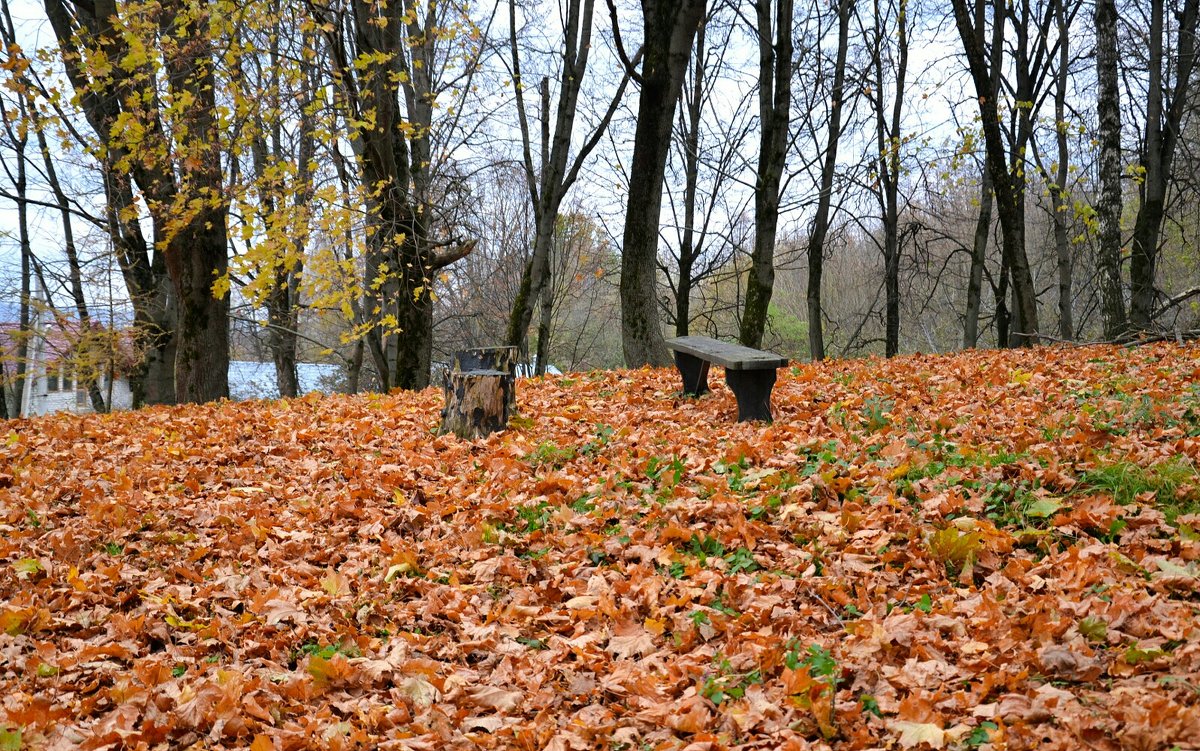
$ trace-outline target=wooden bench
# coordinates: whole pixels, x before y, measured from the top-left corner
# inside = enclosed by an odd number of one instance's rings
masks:
[[[699,396],[709,391],[707,379],[710,364],[716,364],[725,368],[727,384],[738,399],[738,422],[756,420],[771,421],[770,396],[777,377],[777,369],[788,365],[789,360],[775,353],[724,342],[704,336],[685,336],[667,340],[666,345],[674,352],[675,362],[682,378],[684,394]]]

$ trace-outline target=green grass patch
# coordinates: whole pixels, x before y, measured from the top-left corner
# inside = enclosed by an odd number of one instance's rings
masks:
[[[1178,457],[1147,468],[1131,462],[1118,462],[1088,470],[1081,474],[1075,493],[1085,492],[1110,494],[1117,504],[1127,505],[1132,503],[1140,496],[1151,493],[1154,497],[1154,506],[1163,511],[1172,525],[1179,515],[1200,512],[1200,474],[1190,461],[1182,457]]]
[[[536,467],[549,466],[557,469],[576,458],[577,453],[574,447],[561,447],[549,442],[544,442],[523,458]]]

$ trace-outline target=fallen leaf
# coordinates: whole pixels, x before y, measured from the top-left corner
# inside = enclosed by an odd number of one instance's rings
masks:
[[[510,711],[519,705],[523,696],[522,692],[489,685],[471,686],[467,692],[470,699],[476,705],[490,708],[503,712]]]
[[[935,724],[910,722],[897,720],[890,723],[891,729],[899,734],[898,742],[902,748],[914,748],[925,745],[933,749],[941,749],[946,743],[946,735],[943,729]]]

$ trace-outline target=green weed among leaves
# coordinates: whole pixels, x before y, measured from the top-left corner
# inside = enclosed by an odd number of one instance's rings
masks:
[[[694,533],[688,543],[686,552],[697,558],[701,565],[705,565],[709,557],[714,557],[719,558],[724,556],[726,551],[725,547],[717,538],[706,535],[702,537]]]
[[[748,572],[757,571],[760,567],[754,558],[752,551],[744,547],[740,547],[735,551],[723,557],[729,565],[729,574],[735,574],[743,571]]]
[[[1177,515],[1200,512],[1200,472],[1187,458],[1177,457],[1168,461],[1149,467],[1142,467],[1131,462],[1118,462],[1085,471],[1079,477],[1078,491],[1109,493],[1117,504],[1126,505],[1133,503],[1139,496],[1150,494],[1154,496],[1155,506],[1165,513],[1169,522],[1173,523]]]
[[[800,641],[793,639],[788,642],[784,658],[785,665],[792,670],[796,670],[803,666],[808,667],[810,674],[815,677],[822,678],[833,676],[837,671],[837,662],[829,650],[818,644],[809,645],[804,653],[800,652]]]
[[[595,437],[581,448],[581,453],[586,456],[593,456],[599,453],[603,448],[609,444],[615,432],[615,428],[602,423],[596,426],[596,430]]]
[[[877,717],[882,717],[882,712],[877,700],[875,697],[868,694],[862,694],[859,698],[860,706],[863,712],[871,714]]]
[[[22,729],[18,726],[7,726],[0,729],[0,751],[20,751],[23,743],[23,734]]]
[[[734,671],[728,659],[719,656],[715,658],[716,668],[716,675],[706,676],[700,690],[701,695],[718,705],[730,699],[739,699],[744,697],[746,690],[749,686],[763,682],[761,671],[757,670],[741,673]]]
[[[867,397],[864,401],[862,409],[862,425],[867,432],[874,433],[891,425],[891,419],[889,415],[894,406],[893,401],[873,395]]]
[[[977,748],[991,741],[991,733],[998,730],[998,724],[989,721],[985,721],[972,730],[964,742],[968,748]]]
[[[575,448],[569,446],[561,447],[549,442],[543,442],[533,451],[526,455],[524,459],[537,467],[550,466],[557,470],[575,458],[577,453]]]
[[[655,456],[648,460],[645,470],[645,476],[661,489],[669,489],[679,484],[683,478],[685,466],[681,458],[674,456],[667,462]]]
[[[528,533],[544,529],[549,522],[553,508],[544,501],[534,505],[520,507],[516,508],[518,519],[524,523],[524,528],[517,531]]]
[[[1088,616],[1080,620],[1077,626],[1080,633],[1088,640],[1094,642],[1104,642],[1107,637],[1107,622],[1100,618]]]

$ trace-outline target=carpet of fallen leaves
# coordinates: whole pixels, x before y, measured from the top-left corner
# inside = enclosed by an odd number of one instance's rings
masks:
[[[163,408],[105,416],[63,416],[0,425],[0,748],[509,748],[521,749],[1200,748],[1200,481],[1200,346],[1076,348],[804,364],[780,372],[772,424],[736,424],[734,399],[717,377],[704,399],[682,399],[673,370],[599,372],[522,382],[512,429],[475,443],[437,434],[439,391]]]

